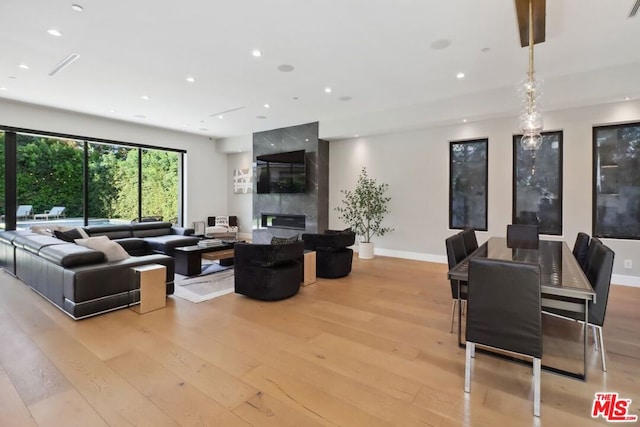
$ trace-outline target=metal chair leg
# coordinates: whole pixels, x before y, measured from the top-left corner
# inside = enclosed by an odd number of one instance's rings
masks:
[[[598,326],[596,326],[596,330],[598,333],[600,345],[601,358],[602,364],[602,369],[604,373],[608,370],[606,368],[605,351],[603,339],[603,331],[602,327]]]
[[[465,372],[465,383],[464,390],[466,393],[470,393],[470,387],[471,365],[472,362],[471,357],[474,352],[475,348],[475,343],[467,341],[466,344]]]
[[[455,312],[456,304],[458,301],[457,299],[453,299],[452,302],[452,307],[451,322],[451,326],[450,333],[453,333],[454,322],[455,316]]]
[[[598,351],[598,341],[597,330],[595,325],[591,325],[593,337],[594,344],[595,348],[595,351]]]
[[[540,388],[541,366],[541,360],[537,358],[533,358],[534,376],[534,416],[539,417],[540,415]]]

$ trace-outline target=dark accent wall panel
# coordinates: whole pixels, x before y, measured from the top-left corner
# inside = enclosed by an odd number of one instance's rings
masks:
[[[253,210],[253,221],[255,225],[252,238],[254,243],[269,243],[272,236],[281,237],[290,237],[304,232],[315,233],[324,231],[328,226],[328,142],[318,140],[319,126],[318,122],[306,124],[254,133],[253,142],[254,177],[256,176],[255,165],[256,158],[261,155],[300,150],[305,150],[306,176],[306,192],[301,193],[258,194],[256,190],[256,179],[254,179]],[[261,223],[261,217],[263,213],[275,214],[305,215],[305,231],[300,230],[274,227],[264,228]]]

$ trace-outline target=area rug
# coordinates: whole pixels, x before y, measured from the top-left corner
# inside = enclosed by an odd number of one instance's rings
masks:
[[[174,295],[178,297],[195,303],[199,303],[208,300],[234,292],[234,271],[233,267],[222,267],[215,263],[203,264],[202,273],[198,276],[187,277],[176,274],[175,279],[175,288]]]

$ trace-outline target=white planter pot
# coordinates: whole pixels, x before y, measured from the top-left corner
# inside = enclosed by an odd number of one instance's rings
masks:
[[[359,258],[362,259],[373,259],[374,257],[374,244],[371,242],[366,243],[364,242],[360,242],[359,245]]]

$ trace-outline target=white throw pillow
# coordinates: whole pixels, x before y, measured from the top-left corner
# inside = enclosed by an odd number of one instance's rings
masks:
[[[227,216],[216,216],[215,219],[215,226],[228,226],[229,221],[229,217]]]
[[[108,261],[117,261],[129,258],[130,256],[122,246],[115,242],[110,240],[107,236],[98,236],[96,237],[90,237],[86,239],[76,239],[75,243],[79,245],[103,252]]]

